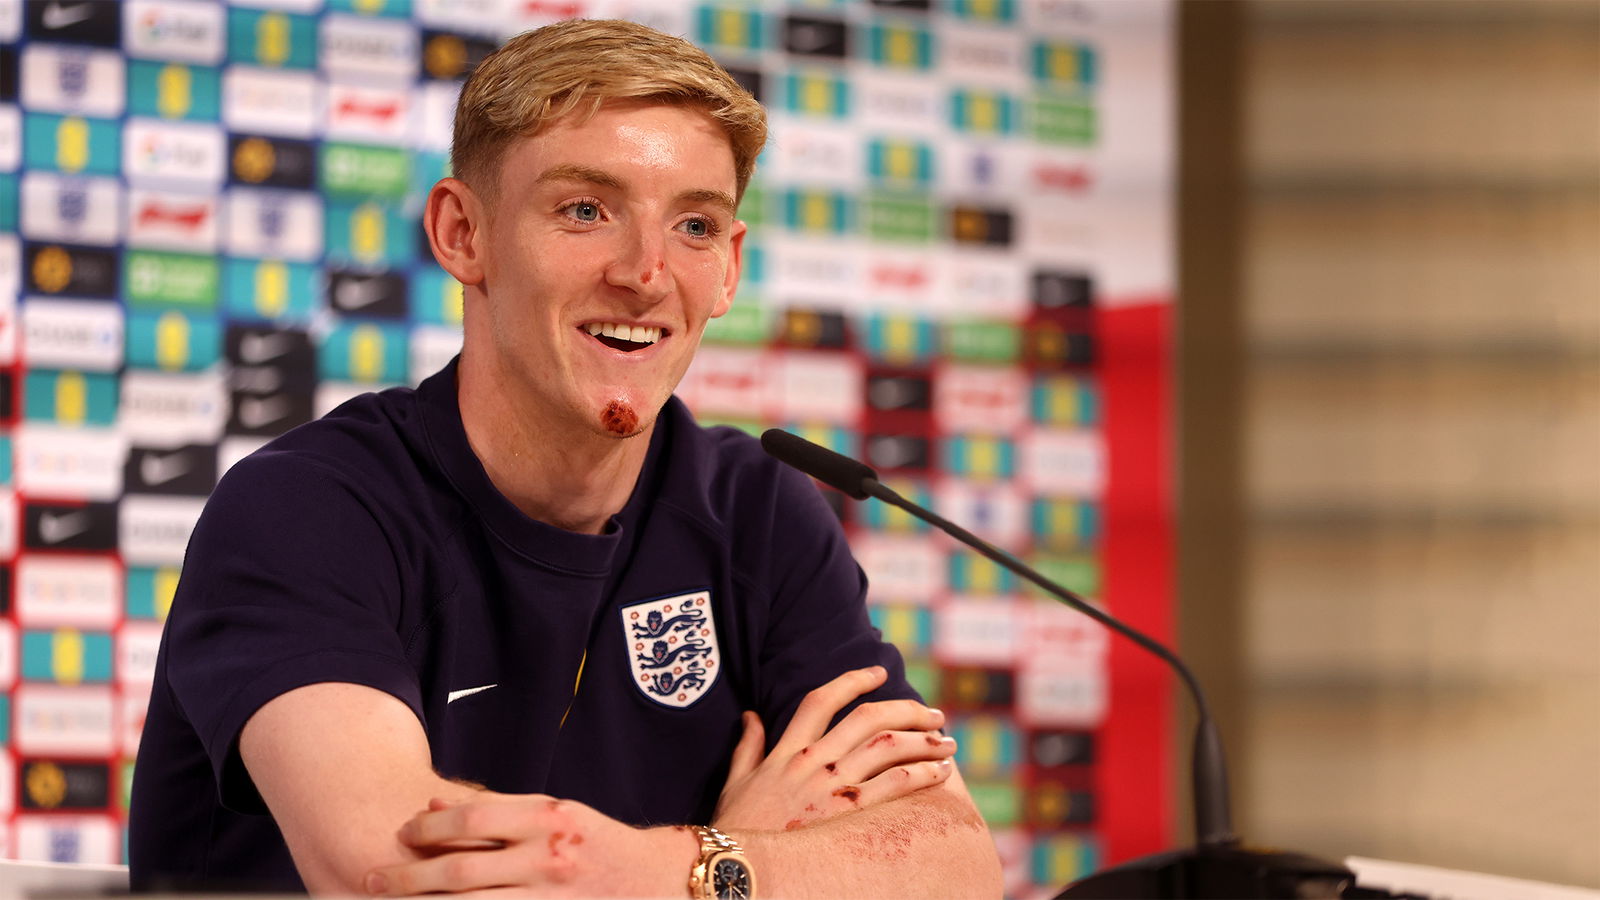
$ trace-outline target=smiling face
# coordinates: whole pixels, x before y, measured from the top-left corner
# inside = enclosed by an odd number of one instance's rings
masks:
[[[470,294],[462,360],[477,356],[499,374],[500,389],[515,392],[517,405],[558,429],[576,427],[624,438],[647,430],[689,365],[708,319],[726,313],[735,292],[745,225],[734,219],[735,169],[729,140],[711,117],[696,108],[613,101],[585,122],[567,118],[512,146],[506,154],[481,235],[482,282]]]

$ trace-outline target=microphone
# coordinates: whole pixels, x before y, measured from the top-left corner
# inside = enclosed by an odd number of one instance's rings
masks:
[[[1191,771],[1197,850],[1156,854],[1089,876],[1066,887],[1056,899],[1083,897],[1109,898],[1226,897],[1253,896],[1339,897],[1355,876],[1345,867],[1299,854],[1245,849],[1233,832],[1225,760],[1221,740],[1197,679],[1177,655],[1160,643],[1124,623],[995,546],[883,485],[872,467],[780,429],[768,429],[759,439],[767,454],[857,500],[875,497],[927,522],[1163,660],[1174,669],[1187,688],[1198,712]]]

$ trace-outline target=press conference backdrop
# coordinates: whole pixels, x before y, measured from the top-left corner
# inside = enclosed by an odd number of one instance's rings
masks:
[[[785,427],[877,466],[888,483],[1161,635],[1170,630],[1166,377],[1171,286],[1169,4],[1064,0],[879,0],[875,2],[692,2],[688,0],[360,0],[0,2],[0,687],[0,853],[34,860],[122,861],[127,794],[161,629],[191,528],[219,474],[270,439],[365,390],[420,381],[460,348],[461,288],[433,263],[417,222],[428,186],[446,173],[452,107],[464,74],[508,34],[568,16],[631,18],[692,39],[714,54],[769,107],[774,133],[740,213],[751,225],[739,302],[713,325],[680,393],[706,422]],[[904,650],[915,686],[950,714],[966,778],[999,843],[1014,896],[1163,845],[1169,830],[1166,675],[1080,617],[1022,589],[1010,575],[886,507],[836,505],[872,583],[872,618]]]

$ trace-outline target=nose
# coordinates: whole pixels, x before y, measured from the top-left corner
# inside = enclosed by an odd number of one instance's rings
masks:
[[[637,226],[625,230],[614,259],[606,270],[606,283],[627,289],[649,302],[658,302],[673,290],[673,280],[666,265],[666,239],[658,230],[650,227]]]

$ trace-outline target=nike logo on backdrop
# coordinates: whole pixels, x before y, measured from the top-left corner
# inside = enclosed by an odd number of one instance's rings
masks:
[[[39,516],[39,534],[44,543],[49,544],[59,543],[88,531],[91,524],[89,514],[85,512],[74,512],[59,514],[45,512]]]
[[[160,486],[187,474],[193,467],[182,450],[162,456],[152,452],[141,459],[139,469],[141,477],[149,486]]]
[[[76,4],[71,6],[56,2],[52,2],[46,6],[41,17],[41,23],[45,29],[55,30],[67,27],[84,21],[91,17],[93,13],[92,3],[86,2]]]
[[[447,694],[447,704],[452,703],[459,699],[491,689],[499,685],[496,683],[475,687],[452,691]]]

